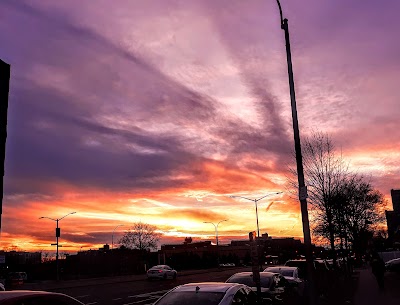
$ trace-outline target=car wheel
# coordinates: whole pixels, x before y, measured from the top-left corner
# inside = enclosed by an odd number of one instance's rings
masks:
[[[177,275],[178,274],[174,273],[173,278],[173,280],[176,280]]]

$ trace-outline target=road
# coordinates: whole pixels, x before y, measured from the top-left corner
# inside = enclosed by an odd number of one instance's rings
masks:
[[[180,276],[175,280],[161,280],[147,281],[144,275],[142,280],[124,282],[108,283],[98,283],[91,285],[76,287],[69,287],[52,289],[52,291],[64,293],[73,297],[88,305],[141,305],[152,304],[161,296],[169,290],[178,285],[194,282],[211,281],[217,281],[222,282],[226,280],[233,274],[240,271],[251,271],[250,268],[234,267],[225,270],[217,271],[211,271],[202,273]]]

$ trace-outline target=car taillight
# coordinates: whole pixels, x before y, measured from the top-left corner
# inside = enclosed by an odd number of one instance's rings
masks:
[[[164,270],[159,270],[159,273],[162,273],[163,271]]]

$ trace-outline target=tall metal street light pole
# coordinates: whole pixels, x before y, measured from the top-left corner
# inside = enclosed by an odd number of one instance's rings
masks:
[[[121,225],[117,225],[114,229],[112,233],[112,248],[111,248],[113,251],[113,244],[114,246],[113,238],[115,230],[119,227],[124,226],[123,224],[119,224]]]
[[[288,23],[288,19],[283,17],[282,9],[279,0],[277,0],[280,13],[281,29],[284,30],[285,36],[289,84],[291,103],[292,116],[294,136],[295,150],[297,169],[298,176],[299,198],[301,207],[304,241],[306,253],[306,257],[310,286],[310,305],[316,304],[314,285],[315,281],[314,280],[312,249],[310,229],[307,205],[307,189],[305,183],[301,147],[299,128],[298,122],[296,101],[291,53]]]
[[[202,222],[205,223],[209,223],[213,225],[215,229],[216,240],[217,252],[217,263],[219,268],[219,249],[218,232],[218,228],[219,224],[225,221],[228,221],[228,219],[225,219],[220,221],[215,225],[213,222]]]
[[[233,195],[228,197],[235,198],[240,198],[245,199],[251,201],[253,201],[255,204],[256,215],[257,229],[257,237],[260,237],[259,225],[258,216],[258,211],[257,202],[269,196],[284,193],[282,192],[278,192],[274,193],[268,194],[259,198],[255,199],[251,199],[246,197],[240,196],[235,196]]]
[[[56,219],[44,216],[43,217],[39,217],[39,219],[44,219],[44,218],[56,221],[56,243],[50,245],[56,245],[56,276],[57,282],[59,279],[59,245],[60,229],[58,225],[60,220],[72,214],[74,214],[77,212],[72,212],[70,213],[69,213],[60,218],[58,218]]]

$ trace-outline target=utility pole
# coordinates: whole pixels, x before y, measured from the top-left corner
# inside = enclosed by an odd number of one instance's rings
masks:
[[[317,301],[315,287],[315,279],[313,263],[311,238],[308,213],[307,204],[307,189],[305,185],[304,172],[302,158],[301,146],[297,112],[294,82],[289,34],[288,19],[284,19],[280,2],[277,0],[280,13],[281,25],[281,29],[284,30],[285,36],[289,84],[291,103],[292,116],[294,136],[296,161],[298,177],[299,197],[301,209],[303,229],[304,240],[309,282],[309,304],[313,305],[317,304]]]

